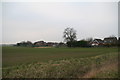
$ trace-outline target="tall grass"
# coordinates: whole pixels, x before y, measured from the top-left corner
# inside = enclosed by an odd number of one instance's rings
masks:
[[[118,54],[116,53],[107,53],[109,54],[104,54],[96,56],[83,58],[74,58],[59,60],[57,61],[51,60],[47,62],[42,62],[44,63],[39,62],[28,64],[21,65],[10,67],[3,68],[3,78],[117,78],[118,76],[117,64],[118,62],[117,58]],[[113,66],[115,67],[110,67]]]

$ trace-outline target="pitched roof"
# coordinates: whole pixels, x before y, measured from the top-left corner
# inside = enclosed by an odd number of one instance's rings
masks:
[[[108,38],[104,38],[104,40],[112,39],[117,40],[117,38],[115,37],[106,37]]]
[[[94,39],[94,41],[96,41],[100,43],[103,43],[103,40],[99,39]]]

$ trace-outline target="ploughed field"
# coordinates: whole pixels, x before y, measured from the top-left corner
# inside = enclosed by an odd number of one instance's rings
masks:
[[[117,78],[118,76],[118,66],[117,68],[118,62],[118,49],[116,48],[36,48],[18,47],[3,47],[2,49],[3,67],[3,78],[100,78]]]

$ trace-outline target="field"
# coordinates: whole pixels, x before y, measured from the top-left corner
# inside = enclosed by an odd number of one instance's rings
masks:
[[[3,60],[3,77],[6,78],[16,78],[14,77],[21,78],[117,78],[118,76],[118,72],[117,68],[118,62],[118,49],[116,48],[35,48],[17,47],[3,47],[2,50],[3,50],[2,54]]]

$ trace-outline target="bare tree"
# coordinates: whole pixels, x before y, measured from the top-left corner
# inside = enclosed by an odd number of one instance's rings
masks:
[[[66,28],[63,33],[63,37],[66,42],[71,42],[76,41],[76,30],[75,30],[72,28]]]

